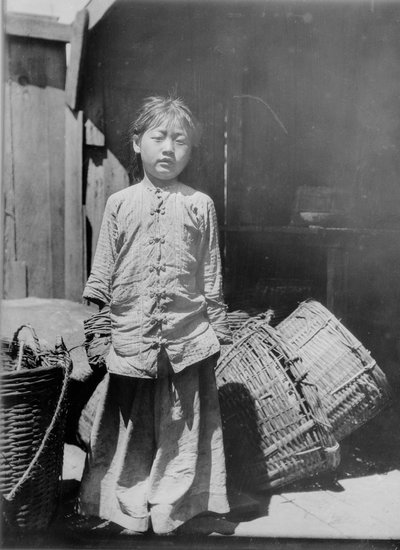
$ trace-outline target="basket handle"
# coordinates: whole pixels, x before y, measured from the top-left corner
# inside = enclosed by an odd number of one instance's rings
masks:
[[[9,502],[13,500],[18,492],[29,477],[35,465],[43,451],[61,411],[61,407],[66,393],[71,367],[71,361],[68,356],[69,361],[64,370],[64,377],[62,387],[57,405],[50,424],[47,429],[43,439],[31,462],[21,478],[11,491],[3,497]],[[56,348],[58,352],[67,353],[64,343],[61,338]]]
[[[34,343],[35,349],[32,349],[37,357],[41,350],[38,336],[33,328],[30,324],[23,324],[16,330],[13,336],[10,346],[10,355],[16,357],[18,354],[21,361],[22,357],[22,353],[21,348],[23,348],[23,343],[19,339],[20,332],[25,328],[29,329]],[[16,370],[19,370],[19,364]]]

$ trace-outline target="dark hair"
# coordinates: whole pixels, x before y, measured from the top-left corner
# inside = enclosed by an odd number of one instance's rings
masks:
[[[152,97],[145,98],[141,106],[138,110],[135,119],[131,124],[129,130],[130,140],[131,144],[134,136],[140,137],[148,130],[157,126],[166,121],[168,125],[176,123],[180,124],[188,133],[192,141],[193,145],[197,146],[200,140],[200,125],[189,108],[181,98],[173,97],[152,96]],[[143,177],[143,171],[141,159],[139,154],[134,153],[131,170],[131,174],[134,181],[140,181]]]

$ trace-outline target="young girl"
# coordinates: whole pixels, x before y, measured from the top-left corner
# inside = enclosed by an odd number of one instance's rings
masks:
[[[133,146],[141,179],[138,183],[112,195],[107,202],[92,270],[83,297],[110,309],[111,345],[106,361],[108,373],[107,389],[98,408],[91,436],[91,443],[81,487],[80,508],[82,514],[103,518],[134,532],[146,532],[150,526],[158,534],[170,533],[194,516],[207,511],[223,514],[229,511],[226,493],[226,476],[220,414],[214,371],[221,343],[230,343],[230,336],[223,298],[216,215],[212,199],[177,180],[188,162],[192,147],[198,142],[199,128],[190,110],[180,99],[152,97],[145,101],[132,128]]]

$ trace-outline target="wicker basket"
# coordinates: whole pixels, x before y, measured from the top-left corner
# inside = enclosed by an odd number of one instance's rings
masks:
[[[317,386],[336,438],[341,440],[377,414],[390,401],[390,392],[385,375],[365,348],[323,305],[313,299],[302,303],[289,317],[279,324],[277,328],[282,336],[294,346],[308,371],[307,381]]]
[[[61,340],[58,341],[54,350],[40,350],[36,336],[33,332],[33,348],[17,341],[22,327],[15,334],[12,341],[2,339],[1,346],[2,371],[0,375],[0,392],[1,400],[0,415],[1,429],[0,488],[2,496],[3,525],[6,531],[12,529],[13,533],[20,531],[37,531],[47,528],[56,510],[61,486],[64,440],[63,436],[66,408],[66,392],[71,366],[71,360]]]
[[[243,324],[249,320],[251,316],[248,312],[241,310],[236,310],[232,311],[228,311],[227,313],[228,325],[232,332],[232,334],[236,334],[239,329],[243,326]]]
[[[270,325],[275,313],[270,308],[269,310],[255,314],[251,315],[244,311],[240,310],[235,310],[227,313],[228,324],[231,331],[233,339],[241,338],[243,334],[243,331],[248,329],[248,327],[254,323],[257,324],[261,321],[269,325]]]
[[[243,336],[221,355],[216,372],[223,424],[228,476],[233,484],[237,485],[240,479],[241,488],[263,490],[277,487],[325,470],[337,468],[340,460],[339,446],[332,434],[326,417],[320,405],[316,388],[304,382],[304,371],[300,360],[291,360],[295,353],[285,344],[278,332],[263,321],[251,323],[242,329]]]

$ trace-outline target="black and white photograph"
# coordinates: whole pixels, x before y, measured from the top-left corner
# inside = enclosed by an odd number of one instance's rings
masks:
[[[0,429],[1,549],[400,550],[400,0],[6,0],[2,3],[1,84],[1,292]]]

